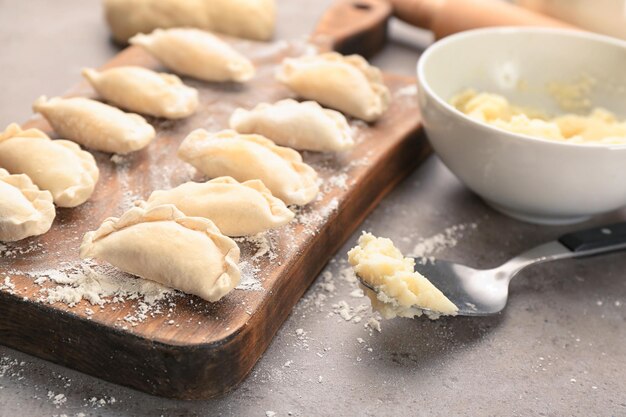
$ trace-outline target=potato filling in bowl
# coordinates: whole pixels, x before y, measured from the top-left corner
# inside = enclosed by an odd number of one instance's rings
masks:
[[[548,116],[535,109],[522,107],[511,104],[504,96],[483,92],[479,93],[472,89],[468,89],[451,98],[450,103],[461,112],[479,121],[507,131],[555,141],[584,144],[626,144],[626,121],[620,121],[614,114],[603,108],[595,108],[585,115],[570,113],[555,117]]]

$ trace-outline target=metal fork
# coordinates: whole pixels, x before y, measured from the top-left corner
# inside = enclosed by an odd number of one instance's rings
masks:
[[[626,221],[567,234],[556,240],[539,245],[513,258],[496,268],[484,270],[475,269],[461,264],[443,260],[424,260],[416,257],[416,270],[428,279],[450,299],[458,308],[458,315],[469,316],[479,316],[496,314],[505,308],[508,297],[509,283],[518,273],[528,266],[539,263],[562,259],[593,256],[626,249]],[[360,282],[366,287],[374,291],[378,291],[359,277]]]

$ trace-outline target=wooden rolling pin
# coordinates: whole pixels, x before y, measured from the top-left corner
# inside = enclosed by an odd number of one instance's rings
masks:
[[[408,23],[432,31],[437,39],[462,31],[481,27],[504,26],[532,26],[574,28],[573,26],[552,18],[522,8],[501,0],[389,0],[393,6],[395,16]]]

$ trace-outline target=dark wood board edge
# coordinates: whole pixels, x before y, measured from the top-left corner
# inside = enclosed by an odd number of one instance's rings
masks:
[[[358,54],[368,58],[374,55],[382,49],[386,43],[388,22],[393,12],[391,4],[385,0],[337,0],[329,8],[319,21],[311,39],[329,39],[332,49],[345,55]]]
[[[318,240],[304,251],[293,265],[294,278],[306,281],[300,285],[281,285],[273,289],[276,293],[274,299],[285,300],[280,303],[265,302],[247,324],[218,343],[178,346],[153,341],[93,322],[42,304],[29,305],[29,309],[20,308],[27,302],[16,296],[0,292],[0,334],[5,335],[2,344],[106,380],[160,396],[183,399],[207,399],[225,394],[242,382],[252,369],[298,301],[326,264],[382,199],[417,167],[430,153],[430,148],[416,121],[415,127],[370,170],[359,185],[365,192],[352,194],[320,231]],[[80,360],[84,351],[90,351],[89,360]],[[262,320],[269,315],[276,320]],[[175,381],[189,381],[183,385]],[[32,338],[33,333],[39,334],[37,338]]]

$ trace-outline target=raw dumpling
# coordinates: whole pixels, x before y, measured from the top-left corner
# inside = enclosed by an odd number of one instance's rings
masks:
[[[120,154],[126,154],[144,148],[155,138],[155,130],[144,118],[137,114],[127,113],[109,105],[83,97],[63,98],[58,97],[48,100],[44,95],[33,103],[33,110],[42,114],[48,121],[56,133],[63,137],[95,150]]]
[[[222,82],[227,81],[246,82],[254,76],[255,68],[249,60],[223,41],[211,33],[202,30],[189,28],[175,28],[166,30],[158,29],[148,35],[139,34],[130,39],[131,44],[140,46],[146,50],[164,65],[175,72],[202,80]]]
[[[210,133],[202,129],[197,129],[189,134],[182,143],[178,151],[178,157],[189,163],[209,177],[230,176],[239,181],[245,181],[253,179],[260,179],[271,191],[273,195],[281,199],[287,204],[305,205],[314,199],[318,192],[317,174],[313,168],[302,162],[301,156],[294,150],[276,145],[270,140],[258,135],[243,135],[231,130],[226,130],[216,133]]]
[[[335,51],[318,55],[284,59],[276,78],[286,85],[301,97],[316,101],[325,106],[339,110],[351,116],[370,122],[377,120],[387,110],[391,97],[389,91],[383,82],[381,72],[376,68],[369,65],[365,59],[357,55],[343,56]]]
[[[252,180],[241,183],[230,177],[220,177],[203,183],[188,182],[170,190],[164,190],[154,191],[146,202],[140,205],[149,208],[165,204],[173,204],[187,216],[193,216],[204,217],[212,220],[222,233],[228,236],[244,236],[257,234],[286,224],[294,218],[294,213],[290,211],[282,201],[272,195],[269,189],[259,180]]]
[[[194,27],[249,39],[265,41],[269,40],[272,36],[275,24],[275,0],[104,0],[104,6],[106,19],[113,33],[114,39],[119,42],[127,42],[129,38],[138,33],[148,33],[158,28],[185,27]]]
[[[99,171],[94,158],[91,154],[83,150],[75,143],[65,140],[52,140],[43,132],[37,129],[22,130],[17,124],[11,124],[0,136],[0,166],[15,174],[22,173],[28,175],[33,182],[41,189],[51,191],[55,204],[61,207],[75,207],[87,201],[92,194],[99,176]]]
[[[315,102],[309,101],[300,103],[291,99],[286,99],[277,102],[273,105],[265,103],[260,104],[250,111],[240,108],[233,113],[230,119],[230,127],[238,132],[247,134],[252,133],[263,135],[280,145],[302,150],[321,151],[342,151],[350,149],[354,146],[350,127],[345,117],[339,112],[323,108]]]
[[[171,74],[157,73],[146,68],[135,66],[121,66],[99,72],[88,68],[82,71],[83,75],[103,99],[116,106],[134,112],[171,119],[185,118],[193,114],[198,106],[198,91],[183,84],[179,77]]]
[[[16,241],[32,236],[44,234],[50,229],[56,214],[52,196],[49,191],[41,190],[34,184],[28,176],[23,174],[11,175],[5,170],[0,168],[0,241]]]
[[[236,243],[231,239],[223,235],[210,220],[198,217],[187,217],[173,205],[162,205],[147,210],[137,207],[131,209],[118,218],[107,218],[97,230],[85,234],[80,250],[80,258],[93,258],[103,260],[126,272],[200,297],[209,301],[217,301],[230,291],[240,282],[240,272],[238,266],[240,251]]]

